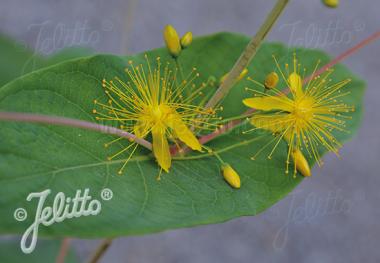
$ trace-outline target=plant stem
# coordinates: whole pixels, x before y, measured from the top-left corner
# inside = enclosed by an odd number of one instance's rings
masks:
[[[25,122],[34,123],[52,124],[55,125],[67,126],[79,128],[96,131],[103,133],[114,135],[127,138],[136,142],[137,143],[150,150],[152,149],[152,144],[144,139],[140,138],[135,135],[119,129],[112,127],[94,123],[80,120],[54,116],[35,114],[24,113],[10,112],[0,112],[0,120]]]
[[[103,255],[112,243],[113,239],[114,238],[107,238],[103,240],[102,240],[101,244],[100,244],[91,256],[90,261],[89,259],[88,263],[97,263],[99,260]]]
[[[61,244],[60,248],[59,253],[56,259],[56,263],[63,263],[65,262],[65,258],[68,252],[70,244],[71,239],[69,238],[64,238],[61,243]]]
[[[289,0],[278,0],[277,2],[256,34],[251,40],[248,44],[243,52],[240,56],[231,70],[227,75],[226,79],[223,81],[218,89],[208,102],[204,108],[212,108],[218,104],[222,98],[226,96],[232,87],[242,71],[247,67],[256,53],[261,44],[286,6]]]

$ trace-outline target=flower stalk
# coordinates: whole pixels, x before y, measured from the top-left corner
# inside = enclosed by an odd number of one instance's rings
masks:
[[[103,240],[102,240],[101,244],[100,244],[91,256],[89,261],[87,262],[90,263],[97,263],[107,250],[112,243],[113,239],[114,238],[107,238]]]
[[[290,0],[278,0],[277,2],[256,34],[248,44],[243,52],[227,76],[221,84],[219,88],[211,98],[206,105],[206,108],[212,108],[218,104],[228,93],[240,75],[249,64],[255,55],[262,42],[265,38],[279,17],[282,12],[285,8],[289,1]]]

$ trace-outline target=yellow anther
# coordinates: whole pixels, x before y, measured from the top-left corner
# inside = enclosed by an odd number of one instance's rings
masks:
[[[222,169],[223,176],[226,181],[231,187],[239,189],[241,185],[240,177],[234,169],[228,164],[223,164],[221,169]]]
[[[265,79],[264,84],[265,88],[267,89],[271,89],[275,88],[279,80],[279,78],[277,74],[278,73],[272,72],[268,74]]]
[[[164,40],[169,51],[172,56],[176,57],[180,54],[181,50],[181,46],[179,37],[177,32],[173,26],[171,25],[166,25],[163,32]]]

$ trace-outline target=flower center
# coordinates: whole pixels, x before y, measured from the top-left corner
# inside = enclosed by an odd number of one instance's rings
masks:
[[[296,119],[302,120],[307,122],[311,120],[313,117],[313,111],[314,99],[311,97],[304,97],[298,101],[295,101],[293,113]]]
[[[152,106],[150,107],[149,112],[150,117],[152,122],[157,124],[158,123],[166,122],[165,121],[166,119],[169,112],[170,112],[170,108],[166,105],[162,104],[158,104],[160,105]]]

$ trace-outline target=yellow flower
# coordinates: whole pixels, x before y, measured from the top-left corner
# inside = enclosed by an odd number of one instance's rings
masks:
[[[132,61],[129,62],[130,66],[125,70],[130,79],[127,83],[117,77],[110,81],[103,80],[103,86],[109,99],[108,103],[95,102],[104,112],[94,111],[97,115],[96,120],[117,121],[123,130],[133,133],[140,138],[145,138],[150,134],[152,139],[153,153],[160,167],[168,173],[171,163],[171,157],[168,139],[172,140],[177,143],[177,139],[193,150],[201,151],[202,147],[195,135],[195,130],[208,129],[215,127],[210,121],[215,118],[215,111],[203,108],[197,101],[202,93],[203,85],[196,86],[193,81],[200,76],[194,68],[188,78],[180,81],[177,76],[178,69],[171,70],[168,62],[163,69],[159,58],[157,58],[157,67],[153,68],[146,57],[147,66],[134,66]],[[124,167],[137,148],[137,143],[131,142],[127,147],[109,158],[111,160],[129,149],[134,149],[119,172],[121,174]],[[107,146],[121,139],[119,138],[106,145]],[[187,97],[183,96],[182,92],[187,92]]]
[[[166,25],[163,32],[164,40],[169,51],[172,56],[176,57],[180,54],[181,50],[181,46],[179,37],[177,32],[173,26],[171,25]]]
[[[256,128],[251,130],[262,129],[272,132],[274,138],[263,148],[259,152],[272,143],[274,143],[274,146],[268,157],[270,159],[273,153],[283,138],[289,145],[286,169],[286,173],[288,173],[289,161],[292,153],[296,153],[293,157],[297,160],[301,160],[299,152],[304,149],[321,166],[319,150],[319,146],[322,146],[338,155],[338,150],[342,146],[333,135],[332,130],[345,131],[345,120],[352,118],[346,114],[354,110],[353,107],[346,104],[339,99],[350,93],[349,91],[343,92],[342,89],[350,80],[348,79],[332,84],[330,77],[333,70],[329,70],[321,76],[316,76],[305,86],[300,75],[300,70],[301,66],[298,62],[294,53],[293,64],[293,68],[291,71],[287,63],[285,66],[285,71],[287,75],[282,71],[275,57],[274,58],[278,69],[290,92],[289,96],[285,95],[284,92],[274,88],[267,93],[256,91],[255,97],[242,100],[246,106],[259,110],[252,114],[250,121]],[[304,164],[302,170],[306,171],[311,169],[306,167],[307,162],[302,154],[303,160],[299,162]],[[313,76],[319,65],[319,61],[313,72]],[[255,83],[263,87],[265,86],[256,81],[252,80]],[[309,172],[301,172],[308,177]],[[294,172],[296,174],[296,166]]]
[[[225,164],[222,165],[222,171],[224,179],[228,182],[228,184],[232,186],[234,188],[240,188],[241,184],[240,177],[237,173],[230,165],[225,163]]]

